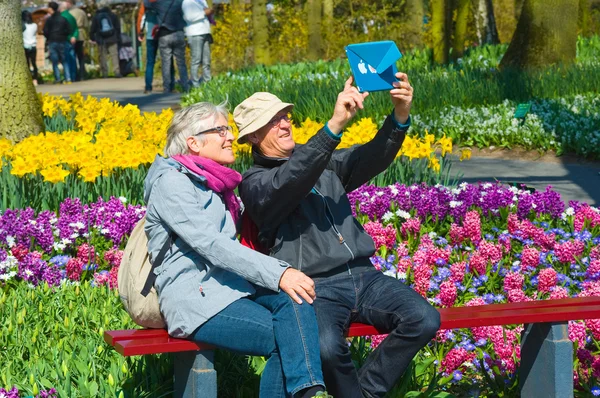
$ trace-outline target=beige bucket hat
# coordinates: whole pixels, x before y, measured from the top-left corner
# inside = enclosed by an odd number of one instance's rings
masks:
[[[234,110],[233,117],[239,131],[238,142],[244,144],[247,140],[247,136],[263,127],[279,112],[287,108],[292,111],[294,104],[282,102],[277,96],[267,92],[257,92],[238,105]]]

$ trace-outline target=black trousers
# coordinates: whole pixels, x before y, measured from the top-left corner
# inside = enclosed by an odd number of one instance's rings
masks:
[[[28,67],[31,72],[32,70],[32,75],[33,79],[38,80],[38,69],[36,64],[36,60],[37,50],[34,46],[33,48],[25,48],[25,53],[28,64]]]
[[[76,41],[74,48],[77,61],[78,65],[78,68],[76,76],[76,81],[80,81],[85,79],[86,77],[84,57],[84,41]]]

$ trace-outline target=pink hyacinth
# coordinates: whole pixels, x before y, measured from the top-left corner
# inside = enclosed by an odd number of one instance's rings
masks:
[[[370,336],[371,342],[371,348],[374,349],[378,347],[388,335],[386,334],[382,335],[374,335]]]
[[[556,243],[554,247],[555,254],[559,261],[565,263],[572,263],[576,261],[576,259],[581,257],[583,253],[585,248],[585,244],[577,239],[573,241],[569,241],[562,243]]]
[[[587,228],[592,229],[600,224],[600,213],[596,211],[591,207],[586,205],[580,207],[577,211],[575,215],[574,222],[574,227],[575,231],[580,232],[583,230],[587,222]]]
[[[481,255],[477,250],[472,256],[470,260],[470,265],[471,269],[475,271],[478,275],[485,275],[486,273],[488,262],[485,257]]]
[[[463,228],[454,223],[452,223],[449,231],[450,241],[452,245],[458,245],[462,243],[464,239],[464,232]]]
[[[112,266],[119,266],[122,260],[123,254],[123,250],[112,248],[105,252],[104,256],[104,260],[109,264]]]
[[[86,264],[79,258],[70,258],[65,267],[67,273],[67,277],[71,280],[76,281],[80,280],[83,269],[83,266]]]
[[[401,242],[402,243],[398,243],[397,248],[397,256],[398,258],[402,258],[407,256],[409,255],[409,251],[407,246],[405,243]]]
[[[457,289],[453,281],[448,280],[441,283],[440,288],[440,292],[438,296],[443,307],[452,307],[457,299]]]
[[[583,283],[583,290],[577,295],[580,297],[600,297],[600,281],[587,281]]]
[[[473,352],[468,352],[465,348],[459,347],[458,348],[454,348],[448,352],[444,358],[441,365],[441,369],[445,374],[449,374],[456,370],[466,362],[473,360],[477,355]]]
[[[539,251],[532,247],[527,246],[522,250],[521,263],[523,269],[532,269],[536,268],[539,264]]]
[[[111,289],[118,288],[118,283],[117,281],[119,266],[115,266],[110,270],[109,275],[109,286]]]
[[[95,262],[95,250],[94,246],[87,243],[82,243],[84,244],[80,245],[77,251],[77,257],[83,261],[85,263],[90,263]]]
[[[511,240],[509,236],[507,235],[501,235],[498,239],[498,240],[501,245],[504,252],[505,253],[510,253],[512,245],[511,244]]]
[[[415,264],[413,269],[414,283],[414,290],[416,291],[424,297],[425,297],[430,285],[430,280],[432,272],[431,268],[426,264]]]
[[[486,305],[486,304],[485,300],[481,297],[475,297],[467,302],[465,305],[465,306],[470,307],[477,306],[481,306]]]
[[[559,286],[555,286],[555,287],[551,289],[550,299],[559,299],[568,298],[569,296],[568,290],[566,288]]]
[[[410,235],[418,236],[419,233],[421,228],[421,223],[419,219],[417,218],[411,218],[403,223],[401,227],[401,233],[403,237],[407,237]]]
[[[505,277],[503,286],[505,291],[515,290],[522,290],[524,281],[524,277],[522,274],[515,272],[509,272]]]
[[[389,225],[385,227],[379,222],[367,222],[363,227],[367,233],[371,236],[374,241],[376,249],[384,246],[388,248],[388,249],[392,249],[397,240],[396,231],[393,225]]]
[[[591,261],[586,271],[586,276],[589,278],[598,279],[600,276],[600,259],[596,259],[596,260]]]
[[[397,267],[397,271],[400,273],[407,273],[408,271],[411,267],[412,263],[410,259],[408,258],[401,258],[398,262]]]
[[[502,246],[500,245],[489,242],[482,240],[479,245],[478,250],[484,258],[485,258],[493,264],[499,262],[502,258]]]
[[[600,245],[594,246],[591,250],[589,255],[590,259],[595,260],[600,259]]]
[[[466,271],[466,262],[459,262],[455,263],[450,266],[451,276],[451,280],[455,282],[461,283],[463,282]]]
[[[586,342],[586,327],[584,323],[580,321],[569,321],[568,324],[569,335],[569,339],[575,343],[577,343],[579,347],[584,347]]]
[[[510,234],[515,234],[521,227],[521,225],[517,215],[514,213],[512,213],[508,215],[507,222],[507,227]]]
[[[469,212],[465,215],[465,219],[463,225],[465,235],[476,245],[481,241],[481,221],[479,213],[474,210]]]
[[[509,304],[510,303],[534,301],[530,297],[526,296],[524,292],[522,290],[518,289],[512,289],[507,292],[507,296]]]
[[[548,292],[556,285],[557,281],[557,271],[552,268],[545,268],[540,271],[538,277],[538,290],[541,292]]]
[[[600,338],[600,319],[585,319],[584,322],[587,328],[591,331],[593,336],[596,340]]]

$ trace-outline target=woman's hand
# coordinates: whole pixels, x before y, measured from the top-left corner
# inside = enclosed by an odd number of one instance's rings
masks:
[[[364,108],[363,104],[364,100],[368,95],[369,92],[359,93],[357,88],[353,86],[352,87],[353,79],[352,75],[345,83],[344,90],[338,95],[332,118],[328,122],[327,124],[330,130],[335,134],[339,134],[345,126],[354,116],[358,110]]]
[[[295,301],[299,304],[302,304],[302,298],[311,305],[316,297],[316,294],[314,288],[314,281],[303,273],[293,268],[288,268],[282,275],[279,284],[280,289],[286,293]]]
[[[398,71],[395,76],[399,81],[393,83],[394,88],[390,92],[391,99],[394,106],[394,115],[397,122],[404,124],[407,122],[410,112],[413,96],[413,88],[409,83],[407,74]]]

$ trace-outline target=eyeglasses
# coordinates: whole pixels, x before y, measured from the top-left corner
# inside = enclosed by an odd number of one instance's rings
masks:
[[[280,116],[276,116],[270,120],[268,124],[272,127],[280,125],[281,121],[285,120],[286,122],[290,122],[290,117],[287,113]]]
[[[218,133],[220,137],[226,137],[229,131],[230,134],[233,130],[232,126],[227,125],[227,126],[223,125],[221,126],[217,126],[200,132],[193,135],[195,136],[206,133],[214,132]]]

